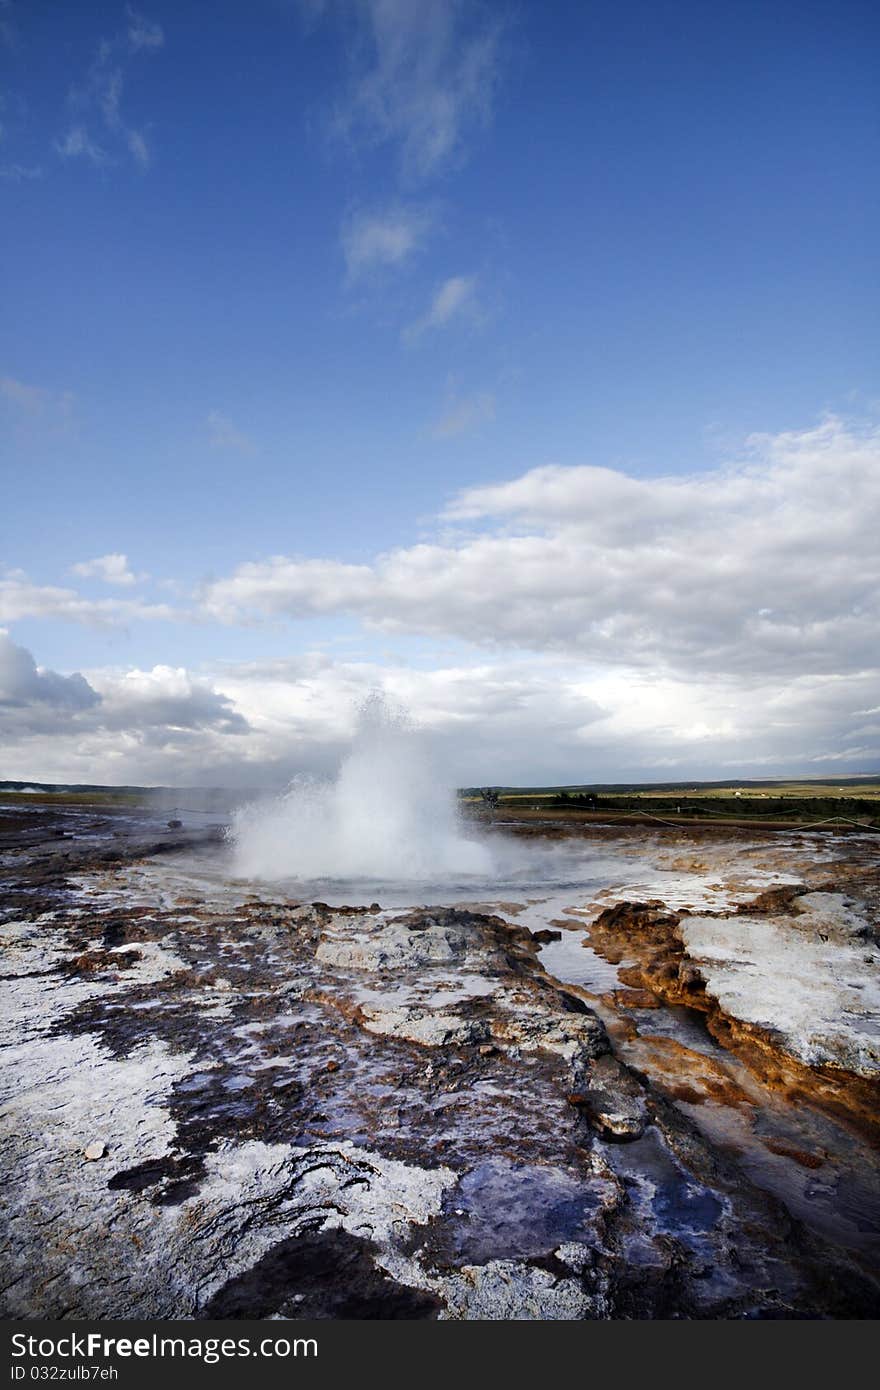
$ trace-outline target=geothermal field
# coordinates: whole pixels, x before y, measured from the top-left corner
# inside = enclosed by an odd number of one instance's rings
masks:
[[[283,796],[212,814],[93,798],[10,798],[0,804],[4,1199],[0,1280],[5,1315],[15,1318],[215,1318],[529,1319],[867,1317],[880,1311],[880,943],[880,839],[868,830],[576,822],[560,814],[459,808],[412,732],[374,709],[334,783],[295,783]]]

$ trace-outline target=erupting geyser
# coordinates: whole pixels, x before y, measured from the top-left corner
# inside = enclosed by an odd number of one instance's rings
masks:
[[[333,783],[297,777],[285,793],[269,802],[253,803],[236,811],[230,833],[235,849],[235,872],[242,877],[272,879],[385,879],[415,881],[491,874],[492,860],[487,846],[462,833],[453,786],[430,755],[425,737],[402,714],[392,711],[380,696],[373,696],[362,708],[355,740]]]

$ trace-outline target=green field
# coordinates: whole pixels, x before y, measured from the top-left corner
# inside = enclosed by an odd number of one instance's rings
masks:
[[[652,816],[677,823],[691,820],[729,822],[749,821],[783,825],[798,825],[855,822],[867,829],[880,829],[880,777],[869,775],[864,777],[787,780],[765,779],[750,781],[589,784],[531,788],[497,787],[490,790],[497,794],[497,810],[517,815],[530,813],[616,818]],[[484,789],[468,788],[461,796],[473,805],[485,804]]]
[[[677,823],[699,820],[705,822],[763,822],[768,824],[795,825],[855,822],[867,829],[880,829],[880,777],[875,774],[862,777],[788,780],[763,779],[746,781],[580,784],[533,787],[464,788],[459,798],[477,809],[485,805],[484,791],[497,793],[497,810],[518,816],[567,815],[608,819],[651,816]],[[234,794],[218,789],[82,785],[71,786],[18,782],[0,782],[0,797],[7,804],[38,806],[102,806],[108,809],[141,806],[224,811],[255,792]]]

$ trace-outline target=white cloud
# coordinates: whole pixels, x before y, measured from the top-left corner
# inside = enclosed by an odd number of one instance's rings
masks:
[[[92,560],[78,563],[71,566],[71,572],[80,577],[97,578],[108,584],[123,586],[132,586],[146,575],[136,576],[129,568],[126,554],[110,553]]]
[[[454,318],[464,315],[474,316],[476,309],[476,276],[455,276],[448,279],[440,285],[434,295],[427,311],[401,334],[406,342],[413,342],[427,331],[445,326]]]
[[[84,598],[73,589],[33,583],[21,570],[8,570],[0,576],[0,622],[15,622],[31,618],[52,618],[102,627],[123,626],[133,621],[170,620],[186,617],[185,613],[166,604],[153,604],[134,599],[111,598],[95,600]]]
[[[603,468],[541,468],[507,484],[466,490],[451,506],[447,516],[480,525],[457,544],[414,544],[379,556],[370,564],[284,557],[240,565],[233,574],[207,586],[202,597],[206,612],[224,621],[348,612],[382,628],[456,637],[481,644],[575,653],[592,660],[684,672],[816,673],[874,668],[880,601],[880,488],[880,443],[876,430],[859,433],[833,419],[810,431],[752,439],[747,461],[715,472],[644,480]]]
[[[236,428],[228,418],[216,411],[212,411],[207,417],[206,422],[211,447],[235,451],[245,454],[253,454],[256,450],[256,446],[248,436]]]
[[[254,785],[281,782],[298,772],[331,774],[351,739],[359,706],[376,689],[407,709],[432,742],[443,765],[459,784],[507,782],[520,784],[731,775],[769,776],[793,770],[818,776],[870,770],[880,759],[880,723],[869,732],[858,712],[880,689],[876,672],[848,678],[804,677],[780,684],[762,679],[674,679],[634,669],[602,670],[577,660],[522,656],[440,665],[431,670],[362,661],[334,661],[324,654],[307,653],[291,660],[227,665],[199,677],[181,668],[88,671],[79,678],[40,673],[58,682],[82,680],[85,692],[31,689],[35,669],[29,655],[24,692],[19,686],[15,705],[0,703],[0,729],[7,775],[32,779]],[[4,666],[0,647],[0,702]]]
[[[423,206],[396,203],[382,209],[359,210],[350,215],[343,224],[341,243],[349,278],[353,280],[368,272],[399,266],[410,260],[423,246],[434,224],[434,216],[431,210]]]
[[[408,178],[425,178],[461,159],[468,134],[490,120],[500,65],[502,19],[467,0],[342,0],[332,8],[345,17],[352,37],[352,77],[335,113],[334,132],[354,142],[390,143],[398,148],[402,171]]]
[[[234,709],[228,697],[217,691],[209,681],[196,677],[184,668],[158,665],[148,671],[131,669],[123,673],[94,672],[90,676],[102,700],[101,725],[108,730],[122,729],[127,731],[156,729],[177,730],[219,729],[226,734],[239,735],[247,726],[245,718]]]
[[[355,565],[333,557],[250,562],[203,589],[201,616],[232,622],[351,613],[373,628],[454,639],[455,657],[418,650],[413,665],[394,655],[344,660],[313,653],[282,661],[229,665],[199,674],[163,665],[151,671],[84,671],[81,679],[42,671],[15,652],[0,666],[5,774],[36,779],[254,783],[303,771],[329,771],[347,744],[358,702],[377,686],[408,707],[436,741],[460,782],[584,781],[789,773],[839,775],[880,767],[880,667],[876,641],[880,587],[880,434],[830,419],[810,430],[753,438],[743,458],[710,472],[644,479],[597,467],[537,468],[509,481],[465,489],[440,519],[459,528],[441,542],[413,544]],[[103,624],[190,616],[185,609],[119,597],[97,601],[11,573],[0,579],[0,621],[39,616]]]
[[[144,49],[149,50],[155,50],[164,46],[164,33],[160,25],[147,19],[132,7],[128,5],[126,12],[128,21],[127,38],[129,48],[133,53]]]
[[[4,748],[4,766],[7,777],[28,768],[33,780],[128,781],[174,780],[184,768],[200,781],[215,755],[234,761],[236,756],[222,751],[248,732],[247,721],[227,697],[206,680],[181,669],[158,665],[149,671],[93,672],[66,676],[37,667],[30,652],[15,644],[0,630],[0,739]]]
[[[104,149],[92,140],[84,126],[77,125],[70,128],[66,134],[55,141],[54,146],[57,153],[65,159],[84,157],[94,165],[99,167],[105,165],[108,161],[108,157]]]
[[[150,149],[143,134],[135,130],[127,131],[126,137],[129,150],[136,162],[143,168],[147,168],[151,162],[152,156]]]
[[[152,163],[152,153],[145,131],[130,124],[123,114],[123,101],[127,71],[138,54],[155,54],[164,44],[164,34],[160,25],[148,19],[129,6],[126,10],[126,28],[111,39],[102,39],[83,83],[70,89],[70,103],[80,117],[65,134],[54,142],[55,151],[65,159],[85,158],[99,168],[127,155],[144,171]],[[87,127],[96,120],[102,127],[102,143],[95,139]]]
[[[100,698],[80,673],[64,676],[43,668],[38,668],[30,652],[26,648],[16,645],[4,630],[0,628],[0,717],[35,705],[68,712],[88,709],[99,703]]]

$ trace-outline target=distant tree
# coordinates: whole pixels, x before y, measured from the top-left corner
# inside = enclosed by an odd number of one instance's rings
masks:
[[[562,807],[594,809],[599,805],[599,797],[594,793],[569,793],[563,790],[554,797],[554,804]]]
[[[483,788],[480,794],[483,801],[490,809],[496,809],[499,802],[499,792],[492,788]]]

